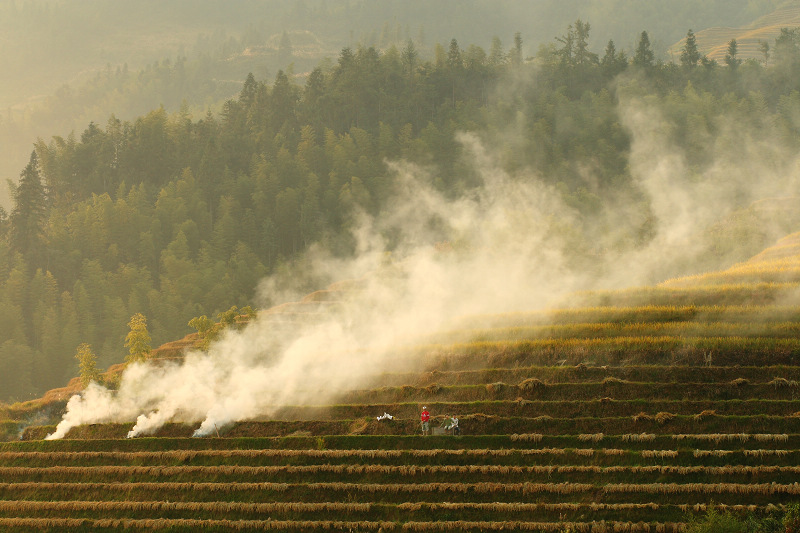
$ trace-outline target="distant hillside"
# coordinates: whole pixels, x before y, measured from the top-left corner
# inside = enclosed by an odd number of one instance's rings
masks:
[[[737,40],[739,58],[743,60],[750,59],[764,60],[761,50],[761,42],[766,42],[771,46],[779,35],[781,28],[795,28],[800,27],[800,2],[792,1],[783,5],[771,13],[761,17],[750,24],[741,28],[713,27],[697,31],[695,35],[700,52],[710,59],[723,62],[727,51],[728,45],[733,38]],[[676,59],[680,56],[681,51],[685,44],[685,37],[670,47],[669,52],[670,56]]]

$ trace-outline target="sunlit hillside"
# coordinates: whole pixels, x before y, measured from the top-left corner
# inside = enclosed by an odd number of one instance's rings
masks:
[[[695,31],[696,40],[700,52],[711,59],[723,64],[731,39],[736,39],[738,50],[737,57],[742,60],[751,59],[765,61],[762,42],[771,47],[783,27],[790,29],[800,27],[800,2],[792,1],[777,9],[773,12],[757,19],[752,24],[739,28],[712,27]],[[685,43],[685,38],[669,48],[670,55],[677,60]]]

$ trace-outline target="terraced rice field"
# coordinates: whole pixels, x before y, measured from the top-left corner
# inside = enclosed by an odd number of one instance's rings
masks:
[[[284,530],[291,531],[485,531],[496,530],[569,531],[683,531],[690,517],[713,506],[739,513],[771,513],[800,500],[800,242],[796,234],[749,261],[725,271],[668,281],[655,287],[577,295],[562,308],[549,311],[464,318],[453,331],[443,332],[416,349],[425,353],[430,366],[422,372],[377,375],[374,387],[349,391],[331,405],[284,407],[273,419],[241,422],[210,438],[190,438],[194,428],[172,423],[148,438],[125,439],[130,423],[75,427],[64,441],[42,441],[53,426],[28,427],[22,441],[0,443],[0,531],[92,531],[159,528],[174,531]],[[459,416],[462,435],[421,436],[417,417],[423,404],[432,412],[434,428],[448,415]],[[325,302],[335,302],[335,289],[312,296],[300,305],[321,313]],[[275,316],[286,321],[300,308],[287,306]],[[395,415],[394,420],[376,420],[384,411]]]
[[[761,47],[761,42],[766,42],[772,48],[782,28],[795,28],[800,27],[800,2],[789,2],[777,9],[773,12],[758,19],[748,26],[741,28],[713,27],[696,32],[696,39],[699,51],[711,59],[723,64],[729,42],[733,39],[737,39],[738,59],[752,59],[763,61],[764,57]],[[669,48],[670,54],[677,60],[685,43],[685,38]]]

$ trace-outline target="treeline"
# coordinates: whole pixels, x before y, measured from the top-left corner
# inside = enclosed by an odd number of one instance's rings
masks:
[[[531,58],[524,58],[519,33],[508,47],[496,38],[488,50],[474,45],[463,48],[456,40],[434,47],[433,57],[422,57],[410,40],[403,48],[344,48],[335,63],[314,69],[300,86],[281,70],[270,83],[248,75],[237,98],[227,101],[221,113],[194,119],[186,109],[170,115],[161,107],[131,122],[111,117],[104,127],[92,123],[79,135],[38,142],[14,192],[14,208],[0,219],[0,388],[6,398],[25,398],[61,384],[77,373],[76,346],[87,342],[98,354],[100,367],[121,361],[128,320],[136,313],[146,315],[154,346],[189,333],[188,320],[249,302],[261,277],[285,267],[313,243],[321,242],[342,256],[354,247],[347,232],[357,207],[376,215],[390,197],[393,179],[384,162],[402,158],[436,167],[436,187],[454,196],[476,185],[475,172],[462,161],[455,131],[499,132],[515,121],[523,125],[523,134],[496,146],[507,171],[530,167],[559,188],[567,202],[589,218],[612,195],[625,191],[644,204],[628,171],[629,134],[617,114],[620,87],[636,91],[664,109],[676,144],[685,148],[690,167],[699,172],[710,162],[702,147],[709,137],[726,138],[716,118],[730,112],[744,124],[760,123],[775,143],[797,148],[800,35],[786,30],[772,48],[767,62],[737,62],[734,46],[732,60],[726,67],[689,54],[682,64],[656,62],[645,31],[632,51],[618,51],[611,41],[601,54],[588,50],[589,24],[577,21],[563,36]],[[647,219],[628,229],[630,243],[647,240]],[[585,181],[585,168],[592,168],[593,182]]]

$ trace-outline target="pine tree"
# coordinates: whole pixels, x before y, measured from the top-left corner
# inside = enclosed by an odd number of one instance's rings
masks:
[[[100,380],[100,372],[97,367],[97,361],[96,357],[88,343],[81,343],[77,348],[76,358],[79,363],[80,380],[83,388],[86,388],[91,382]]]
[[[742,60],[737,58],[738,50],[738,45],[736,39],[733,39],[729,42],[727,52],[725,58],[725,62],[728,67],[732,70],[734,70],[741,64]]]
[[[295,126],[295,114],[298,99],[295,88],[290,82],[288,76],[280,69],[276,76],[273,86],[270,100],[269,113],[269,118],[272,126],[276,132],[288,121],[290,126]]]
[[[131,317],[128,325],[130,330],[125,339],[125,347],[129,348],[129,354],[126,358],[126,362],[130,363],[140,361],[144,361],[149,357],[151,349],[150,343],[151,338],[147,328],[146,318],[141,313],[137,313]]]
[[[239,94],[239,101],[247,110],[251,107],[256,100],[257,92],[258,94],[259,85],[251,71],[248,75]]]
[[[450,69],[455,70],[459,70],[463,67],[463,63],[462,59],[461,50],[457,41],[454,37],[450,42],[447,58],[447,64]]]
[[[410,39],[401,53],[401,59],[404,69],[404,71],[409,81],[409,86],[413,86],[413,81],[417,66],[419,55],[412,41]]]
[[[639,67],[648,69],[652,67],[654,63],[654,53],[652,50],[648,34],[645,30],[640,34],[640,37],[633,60],[634,65]]]
[[[46,194],[41,179],[36,151],[32,151],[29,162],[21,173],[18,185],[13,188],[14,205],[9,219],[10,227],[10,243],[13,250],[19,252],[28,259],[30,267],[38,266],[41,253],[46,212]]]
[[[605,53],[600,63],[603,74],[608,78],[612,78],[621,72],[626,68],[627,62],[624,52],[617,52],[614,41],[613,40],[609,40],[605,49]]]
[[[489,55],[488,62],[491,67],[498,67],[504,64],[506,60],[506,54],[503,48],[502,43],[499,37],[493,36],[490,49]]]
[[[681,53],[680,59],[682,66],[688,70],[690,70],[696,67],[701,58],[700,52],[699,52],[695,36],[692,30],[690,28],[687,34],[686,41]]]

